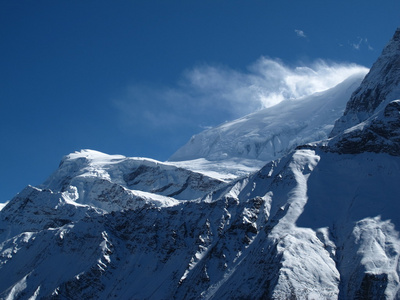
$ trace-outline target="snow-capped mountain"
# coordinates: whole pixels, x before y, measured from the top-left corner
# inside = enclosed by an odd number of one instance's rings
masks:
[[[159,162],[149,159],[109,155],[89,150],[73,153],[63,159],[58,169],[42,186],[25,188],[0,211],[0,299],[325,299],[400,299],[400,240],[399,236],[400,212],[400,138],[400,91],[397,87],[396,63],[400,55],[399,29],[349,101],[344,115],[335,125],[330,138],[317,142],[311,140],[288,153],[298,142],[288,139],[278,148],[279,142],[268,140],[269,133],[263,133],[264,128],[280,128],[266,123],[276,112],[261,112],[229,124],[229,134],[248,134],[247,139],[252,141],[246,159],[259,159],[269,142],[282,153],[257,171],[244,175],[251,167],[247,161],[240,162],[241,149],[247,149],[245,143],[235,148],[230,145],[223,149],[224,134],[224,125],[196,137],[194,150],[224,156],[224,152],[233,157],[212,169],[213,162],[200,156],[189,156],[184,159],[197,158],[199,173],[186,167],[190,162]],[[320,107],[313,108],[321,94],[303,100],[292,104],[309,127],[321,123],[336,107],[336,101],[329,102],[327,111]],[[257,139],[246,130],[258,120],[261,124],[255,135],[266,137],[264,147],[255,148]],[[353,90],[354,78],[325,93],[335,99],[347,87]],[[320,128],[308,129],[314,140],[326,138],[318,134],[319,130],[332,128],[333,120]],[[241,171],[229,177],[224,166],[228,161],[235,162]],[[300,136],[299,143],[307,140],[306,132],[295,127]],[[211,139],[207,145],[205,136],[221,135],[217,143]],[[296,115],[289,109],[282,112],[293,119]],[[289,129],[282,124],[284,136],[288,136]],[[307,110],[314,115],[303,116]],[[371,92],[379,96],[370,98]],[[240,137],[234,142],[239,145]]]
[[[399,98],[400,90],[400,28],[398,28],[395,33],[390,43],[387,44],[382,53],[373,66],[359,87],[354,93],[348,102],[343,116],[336,122],[335,127],[331,134],[333,136],[338,134],[351,127],[363,122],[387,106],[390,102]]]
[[[272,107],[261,110],[233,121],[205,131],[192,137],[188,143],[171,156],[170,161],[184,161],[204,158],[210,161],[221,161],[234,158],[257,160],[261,163],[279,158],[291,152],[296,146],[315,141],[326,139],[331,131],[336,120],[342,115],[348,100],[353,92],[360,84],[368,70],[361,71],[349,77],[343,82],[328,90],[298,99],[287,99]]]

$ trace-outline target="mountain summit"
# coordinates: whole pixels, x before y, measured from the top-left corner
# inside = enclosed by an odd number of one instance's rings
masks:
[[[400,27],[394,35],[359,87],[352,95],[347,105],[343,116],[336,122],[331,134],[334,138],[329,142],[330,148],[341,153],[383,152],[398,156],[400,155],[400,57]]]
[[[400,98],[400,28],[398,28],[390,41],[385,47],[380,56],[374,64],[369,72],[359,87],[352,95],[347,105],[343,115],[336,123],[331,135],[334,136],[341,132],[366,120],[388,105],[392,101]]]
[[[258,160],[264,162],[279,158],[291,152],[296,146],[315,141],[326,139],[332,130],[335,120],[342,116],[345,106],[352,92],[358,87],[365,76],[367,68],[351,76],[336,86],[328,90],[298,99],[287,99],[272,107],[260,110],[254,113],[205,131],[192,137],[190,141],[171,156],[170,161],[190,160],[204,158],[213,161],[219,161],[234,158]]]
[[[279,139],[269,138],[268,128],[280,129],[278,124],[267,126],[275,112],[259,112],[228,124],[229,133],[248,134],[236,139],[237,147],[224,147],[224,125],[196,137],[194,152],[182,150],[175,158],[194,159],[194,154],[233,155],[230,160],[204,162],[201,156],[196,160],[163,163],[149,159],[110,155],[91,150],[84,150],[65,156],[58,169],[39,187],[27,186],[0,211],[0,298],[5,299],[334,299],[400,299],[400,240],[399,236],[400,220],[400,157],[399,153],[400,107],[398,83],[399,29],[395,35],[369,73],[351,97],[343,116],[336,123],[330,139],[318,134],[332,129],[333,124],[311,121],[328,115],[333,100],[345,95],[335,88],[324,94],[315,95],[306,101],[293,103],[297,110],[302,112],[301,127],[292,119],[285,123]],[[222,173],[247,164],[239,160],[256,159],[260,163],[270,148],[275,148],[276,158],[249,174],[241,171],[230,177]],[[328,111],[319,107],[310,111],[311,103],[323,95],[331,95],[327,103]],[[255,135],[266,137],[258,148],[247,124],[261,123]],[[305,131],[321,141],[300,145],[295,141],[289,142],[298,133],[302,143],[307,139]],[[352,87],[356,79],[352,79],[341,86]],[[303,129],[316,124],[324,124],[323,128]],[[236,155],[249,148],[247,158]],[[220,138],[207,141],[206,136],[215,137],[215,131]],[[188,165],[198,163],[198,171]],[[285,116],[296,117],[290,110]],[[303,115],[308,111],[313,113],[308,118]]]

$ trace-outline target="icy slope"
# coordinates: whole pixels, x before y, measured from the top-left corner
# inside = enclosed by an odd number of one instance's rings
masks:
[[[248,184],[235,194],[242,201],[249,198],[262,197],[269,200],[269,219],[264,226],[267,236],[260,241],[260,250],[257,256],[253,251],[244,263],[247,272],[251,273],[248,280],[242,275],[245,271],[237,272],[235,280],[225,282],[215,294],[215,299],[244,296],[255,293],[250,279],[258,272],[262,273],[271,282],[264,282],[263,287],[269,287],[267,298],[286,299],[293,297],[304,299],[314,298],[319,299],[399,299],[399,264],[400,242],[398,231],[400,224],[399,210],[400,204],[398,200],[400,189],[397,183],[400,178],[400,158],[384,154],[367,153],[356,155],[343,155],[317,150],[302,149],[283,159],[279,163],[273,162],[249,179]],[[260,268],[260,262],[270,255],[274,256],[274,261],[269,260],[266,266]],[[255,294],[255,298],[260,298],[261,294]],[[250,272],[254,268],[258,271]],[[262,248],[264,255],[260,254]]]
[[[68,190],[71,186],[77,189],[79,196],[78,203],[82,204],[96,202],[98,206],[102,206],[98,202],[101,198],[100,193],[105,198],[108,194],[101,191],[106,187],[110,190],[123,193],[126,192],[139,191],[168,197],[172,197],[179,200],[186,200],[198,198],[211,189],[218,187],[222,181],[180,168],[173,165],[146,158],[129,158],[119,155],[109,155],[99,152],[91,150],[83,150],[67,156],[63,159],[58,169],[41,187],[47,189],[54,191],[63,191]],[[105,205],[109,203],[108,199],[104,199]],[[121,208],[129,208],[122,205]]]
[[[147,203],[139,208],[94,215],[66,224],[35,231],[22,232],[2,241],[0,245],[0,297],[27,298],[35,295],[39,298],[66,299],[96,298],[141,299],[228,299],[253,298],[288,299],[292,297],[303,299],[333,299],[398,298],[400,242],[397,229],[400,223],[398,196],[400,192],[400,158],[384,154],[369,153],[356,155],[344,155],[316,150],[302,149],[278,161],[272,162],[253,175],[210,193],[200,201],[185,201],[173,206],[156,207]],[[43,202],[40,208],[45,209],[49,204]]]
[[[260,161],[267,162],[280,157],[290,152],[297,146],[309,142],[325,139],[331,131],[334,123],[342,114],[345,106],[352,92],[358,87],[366,72],[362,72],[352,76],[332,89],[300,99],[286,100],[275,106],[257,112],[236,120],[205,131],[195,136],[184,146],[171,156],[170,161],[183,161],[204,158],[210,161],[221,161],[234,158],[247,159],[252,159],[257,166],[261,167]]]
[[[399,152],[400,108],[399,101],[390,97],[397,95],[395,73],[387,72],[388,68],[371,69],[373,81],[361,87],[354,95],[364,95],[357,101],[351,99],[347,115],[361,115],[363,119],[342,119],[335,125],[336,135],[330,139],[299,146],[292,152],[268,163],[255,173],[227,182],[217,179],[221,171],[217,169],[212,177],[169,164],[147,159],[108,155],[94,151],[86,150],[66,156],[55,173],[40,187],[27,187],[0,211],[0,299],[291,299],[400,299],[400,214],[400,157]],[[398,49],[382,53],[381,64],[399,55],[397,33],[386,49]],[[388,91],[383,102],[369,97],[368,88],[380,86]],[[212,173],[212,165],[208,164],[206,172]],[[245,168],[239,160],[231,160]],[[236,121],[248,122],[246,118]]]
[[[9,202],[2,210],[0,216],[0,238],[6,238],[25,231],[29,232],[58,227],[84,218],[127,209],[138,209],[146,205],[161,207],[172,206],[184,201],[201,198],[211,190],[226,185],[223,181],[171,165],[165,164],[154,160],[141,158],[129,158],[119,155],[109,155],[91,150],[83,150],[64,157],[58,169],[39,187],[28,186]]]

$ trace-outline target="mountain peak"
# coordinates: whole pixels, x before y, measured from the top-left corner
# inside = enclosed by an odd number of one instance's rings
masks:
[[[235,158],[265,162],[280,158],[291,151],[297,146],[310,142],[326,139],[332,129],[334,122],[342,115],[347,101],[352,93],[360,84],[368,69],[362,69],[334,87],[325,91],[317,93],[298,99],[285,100],[278,104],[208,130],[202,132],[192,137],[190,141],[176,152],[169,160],[173,161],[192,160],[202,158],[212,161],[220,161]]]
[[[359,88],[355,90],[347,104],[346,108],[342,117],[336,121],[335,126],[331,134],[332,137],[366,120],[384,108],[389,103],[400,98],[400,26],[392,38],[383,50],[381,54],[368,73],[365,77]]]
[[[400,27],[398,28],[397,29],[393,37],[393,41],[394,40],[398,42],[400,42]]]
[[[360,86],[352,95],[347,105],[343,116],[335,122],[335,126],[331,133],[331,139],[328,143],[328,150],[341,153],[382,152],[397,156],[400,156],[400,107],[399,103],[400,95],[400,28],[398,28],[393,37],[383,50],[380,56],[364,79]]]
[[[400,30],[398,30],[359,89],[353,95],[341,123],[337,123],[338,134],[331,139],[298,148],[286,155],[277,151],[279,158],[268,163],[256,172],[228,181],[191,170],[188,166],[202,161],[159,162],[151,159],[109,155],[97,151],[83,150],[65,156],[58,169],[39,187],[28,186],[0,211],[0,299],[9,299],[249,299],[400,299],[400,240],[399,236],[400,210],[400,101],[395,98],[400,95]],[[264,150],[269,144],[276,150],[291,151],[285,147],[293,136],[303,142],[307,136],[315,140],[315,132],[327,133],[354,88],[354,78],[328,91],[279,106],[225,124],[194,139],[195,149],[212,155],[236,154],[248,149],[247,157],[267,160]],[[210,160],[208,167],[216,173],[227,167]],[[227,165],[244,161],[246,156],[231,155],[237,160],[223,161]],[[192,153],[183,151],[181,157]]]

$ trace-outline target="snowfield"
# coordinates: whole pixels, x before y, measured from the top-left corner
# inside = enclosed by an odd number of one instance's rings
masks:
[[[303,299],[400,299],[400,235],[400,100],[400,29],[398,29],[378,60],[356,90],[362,75],[352,77],[330,90],[301,99],[295,100],[250,115],[194,136],[188,144],[176,152],[168,162],[106,154],[91,150],[84,150],[65,156],[56,171],[39,187],[28,186],[0,210],[0,299]]]
[[[281,157],[292,151],[296,146],[315,141],[326,139],[332,130],[335,120],[342,115],[350,95],[360,84],[366,73],[361,71],[351,76],[341,83],[329,90],[298,99],[286,100],[272,107],[264,109],[234,121],[226,123],[193,136],[191,140],[169,158],[170,162],[200,159],[201,158],[219,163],[231,159],[253,161],[255,166],[261,167],[260,162],[267,162]]]

